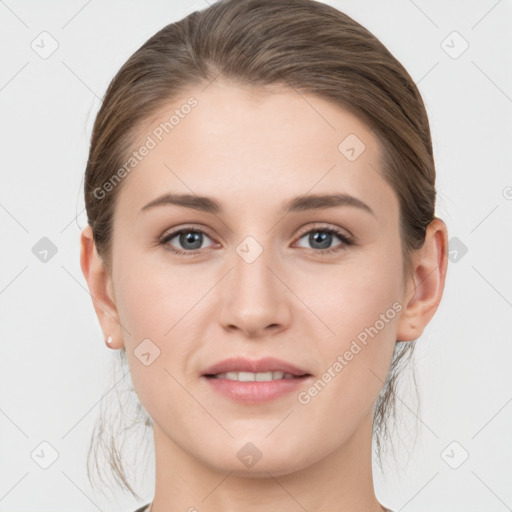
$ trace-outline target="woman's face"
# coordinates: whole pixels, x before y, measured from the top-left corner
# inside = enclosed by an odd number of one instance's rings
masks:
[[[399,229],[399,204],[395,193],[380,175],[380,152],[377,137],[357,117],[323,99],[289,89],[267,94],[216,81],[203,90],[198,87],[169,105],[140,130],[139,163],[126,175],[118,196],[114,216],[112,288],[134,386],[143,405],[154,421],[155,441],[170,451],[180,450],[212,468],[241,474],[282,475],[305,467],[371,435],[373,408],[390,366],[406,289],[403,279]],[[255,361],[271,357],[295,366],[308,377],[272,381],[247,383],[229,380],[251,376],[232,374],[228,380],[203,376],[212,365],[237,357]],[[187,200],[147,205],[167,195]],[[357,198],[353,202],[322,198],[336,195]],[[190,95],[196,99],[193,107],[184,107]]]

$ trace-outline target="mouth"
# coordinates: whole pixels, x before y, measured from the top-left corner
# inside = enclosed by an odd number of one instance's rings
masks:
[[[239,357],[235,357],[222,361],[211,366],[204,371],[201,376],[209,385],[212,390],[236,402],[243,404],[261,404],[290,394],[307,385],[312,375],[305,370],[289,362],[271,357],[255,360]]]
[[[211,366],[203,371],[202,375],[208,378],[224,379],[245,382],[255,382],[302,378],[306,376],[312,376],[307,371],[289,362],[272,357],[265,357],[258,360],[254,360],[243,357],[232,357],[219,362]]]
[[[286,373],[282,371],[255,372],[237,371],[229,371],[231,372],[226,372],[214,374],[205,374],[204,377],[215,379],[223,379],[242,382],[260,382],[295,379],[302,379],[311,376],[311,374],[294,375],[290,373]]]

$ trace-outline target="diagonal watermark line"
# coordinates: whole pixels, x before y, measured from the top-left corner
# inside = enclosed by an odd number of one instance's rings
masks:
[[[131,370],[127,369],[123,374],[122,377],[119,378],[110,389],[101,396],[79,420],[61,437],[61,441],[62,440],[87,416],[92,410],[95,407],[115,388],[125,377],[129,372]]]
[[[1,501],[20,483],[29,473],[28,471],[24,476],[9,489],[0,499],[0,501]]]
[[[288,289],[290,291],[301,301],[303,305],[307,307],[310,312],[328,329],[329,329],[332,334],[336,336],[336,332],[331,329],[306,303],[284,282],[267,264],[266,266],[272,273],[275,276],[281,281],[281,283],[285,285]]]
[[[439,26],[423,11],[413,0],[409,0],[425,17],[437,28],[439,29]]]
[[[490,13],[502,0],[498,0],[495,5],[484,14],[471,28],[471,30],[472,30]]]
[[[214,417],[196,398],[180,383],[165,367],[164,369],[182,388],[207,414],[228,434],[232,439],[233,435]]]
[[[70,67],[63,61],[61,61],[64,66],[84,85],[97,99],[101,101],[101,98],[96,94],[94,90],[89,87]]]
[[[188,311],[186,311],[184,315],[163,335],[167,336],[170,331],[189,313],[210,291],[234,268],[232,266],[208,291],[207,291],[204,295],[198,299],[194,305],[190,307]]]
[[[204,92],[214,81],[218,79],[218,78],[221,74],[221,72],[220,72],[208,82],[206,86],[201,89],[201,92]]]
[[[30,63],[27,61],[9,80],[2,86],[0,87],[0,91],[2,91],[17,75]]]
[[[0,294],[2,294],[7,288],[9,286],[22,274],[28,267],[28,265],[26,265],[9,283],[0,290]]]
[[[512,305],[508,300],[508,299],[501,294],[482,274],[472,265],[471,266],[487,283],[508,305],[512,307]]]
[[[291,493],[274,477],[271,473],[267,471],[267,473],[290,497],[291,498],[297,503],[297,505],[301,507],[301,509],[307,512],[307,510]]]
[[[474,66],[497,88],[511,103],[512,101],[512,99],[495,83],[479,66],[473,61],[471,61]]]
[[[76,214],[74,218],[69,221],[67,225],[59,232],[62,233],[74,222],[72,221],[77,221],[78,217],[86,208],[85,207],[77,214]]]
[[[28,440],[29,438],[29,437],[14,421],[1,409],[0,408],[0,413],[1,413],[18,429]]]
[[[29,27],[11,8],[6,4],[4,0],[0,0],[0,3],[4,5],[22,24],[28,29]]]
[[[398,398],[403,405],[427,428],[435,437],[439,439],[439,437],[432,428],[428,427],[430,426],[424,422],[423,419],[406,404],[399,395],[395,394],[396,398]],[[374,374],[377,379],[383,384],[385,384],[385,380],[384,382],[371,368],[368,368],[369,371]]]
[[[114,317],[109,313],[95,297],[91,294],[89,290],[85,287],[62,265],[61,266],[76,283],[93,299],[95,303],[99,305],[107,315],[111,317],[128,335],[132,334]]]
[[[267,438],[283,423],[295,410],[296,409],[292,409],[274,428],[264,437]]]
[[[336,167],[336,163],[331,168],[322,175],[301,197],[302,198],[306,196],[325,176],[331,172],[334,167]],[[267,230],[266,234],[267,234],[278,224],[282,221],[282,219],[288,215],[288,213],[285,213],[279,218],[277,222],[276,222]]]
[[[406,507],[408,503],[409,503],[421,492],[429,485],[432,481],[439,473],[438,471],[424,486],[407,501],[398,511],[399,512]]]
[[[499,204],[490,212],[484,217],[480,223],[475,226],[470,232],[471,233],[477,229],[499,206]]]
[[[496,416],[512,401],[512,398],[511,398],[483,425],[472,437],[471,439],[474,439],[483,429],[487,427]]]
[[[29,231],[22,225],[20,221],[14,217],[1,203],[0,206],[16,223],[27,233],[29,233]]]
[[[500,502],[506,506],[507,510],[512,510],[512,508],[499,497],[483,480],[472,470],[471,471],[480,482],[497,498]]]
[[[163,164],[169,171],[173,173],[176,178],[183,183],[184,186],[188,188],[193,195],[197,196],[197,193],[194,191],[192,189],[187,183],[185,183],[183,179],[177,175],[175,171],[166,163],[164,162]],[[219,222],[223,224],[223,226],[231,232],[232,232],[231,228],[216,214],[214,213],[215,217],[219,220]]]
[[[60,28],[63,29],[79,14],[91,1],[92,0],[88,0],[70,19]]]
[[[439,64],[439,61],[438,61],[416,82],[416,85],[420,85],[419,84],[435,67]]]
[[[94,505],[98,510],[102,511],[102,510],[86,493],[69,477],[65,472],[61,470],[61,472],[77,489]]]
[[[232,471],[230,471],[212,490],[200,501],[204,502],[222,483],[232,474]]]

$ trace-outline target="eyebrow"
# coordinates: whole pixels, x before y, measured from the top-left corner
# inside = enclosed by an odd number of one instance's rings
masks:
[[[282,214],[310,210],[314,210],[344,206],[349,206],[358,208],[375,216],[374,211],[365,203],[359,199],[348,194],[332,194],[324,195],[317,194],[313,195],[305,195],[294,198],[285,203],[282,208]],[[223,210],[222,206],[215,200],[208,197],[189,194],[175,194],[167,193],[153,200],[141,208],[139,213],[160,206],[165,206],[174,205],[214,214],[221,214]]]

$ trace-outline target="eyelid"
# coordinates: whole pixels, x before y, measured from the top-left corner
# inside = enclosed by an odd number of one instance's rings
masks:
[[[179,255],[190,255],[190,256],[202,254],[207,248],[196,249],[188,251],[168,246],[170,241],[183,232],[198,232],[205,235],[216,243],[214,237],[210,235],[207,229],[201,226],[192,224],[188,224],[181,227],[179,226],[170,230],[165,231],[158,239],[158,243],[166,248],[165,249]],[[326,224],[327,223],[317,222],[303,228],[297,236],[294,244],[310,232],[315,231],[324,231],[332,233],[340,238],[342,248],[351,245],[355,244],[354,238],[352,234],[346,230],[340,227]],[[335,248],[323,249],[319,250],[312,248],[305,248],[306,250],[311,251],[320,255],[335,252],[342,249],[337,249],[335,245]]]
[[[168,241],[183,232],[197,232],[201,233],[205,235],[214,241],[216,239],[208,231],[207,229],[199,225],[189,224],[182,227],[179,226],[165,231],[162,235],[158,237],[158,242],[164,244],[166,239]],[[186,251],[191,253],[194,251]]]
[[[299,240],[303,236],[311,231],[316,230],[321,231],[321,230],[337,232],[339,233],[338,236],[342,235],[348,240],[353,241],[354,239],[353,235],[347,230],[338,226],[330,225],[326,223],[318,222],[304,228],[298,236]]]
[[[161,238],[165,237],[172,234],[176,234],[182,231],[195,231],[195,230],[207,233],[207,228],[205,228],[201,225],[197,224],[186,224],[182,226],[178,226],[168,229],[166,229],[160,237]]]
[[[300,238],[314,229],[321,229],[333,231],[340,231],[347,239],[351,240],[355,237],[347,230],[336,226],[331,226],[325,223],[318,222],[311,225],[307,226],[300,230],[300,234],[296,236]],[[197,231],[207,235],[210,239],[215,239],[208,231],[208,230],[200,225],[188,224],[186,226],[173,228],[169,230],[165,230],[163,234],[157,238],[160,240],[167,238],[171,235],[177,236],[176,235],[183,231]]]

